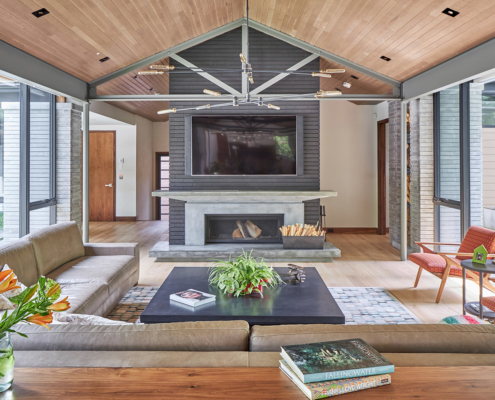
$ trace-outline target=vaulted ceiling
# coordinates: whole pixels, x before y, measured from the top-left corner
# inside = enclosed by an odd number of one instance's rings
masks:
[[[495,36],[495,0],[250,0],[250,18],[261,23],[402,82]],[[69,73],[88,82],[180,43],[245,16],[245,0],[0,0],[0,39],[5,41]],[[168,93],[168,81],[162,77],[148,77],[133,81],[131,73],[100,86],[99,94],[149,94],[151,90],[164,94]],[[348,93],[387,93],[390,89],[387,85],[348,70],[348,75],[359,76]],[[146,117],[156,119],[155,109],[164,104],[137,102],[118,105]],[[322,89],[333,90],[344,76],[332,80],[322,80]],[[44,7],[51,13],[39,19],[30,13]],[[441,12],[448,7],[460,13],[454,18]],[[325,59],[320,64],[330,68],[334,65]],[[99,62],[103,57],[109,57],[108,62]],[[382,60],[381,55],[390,58],[389,62]]]

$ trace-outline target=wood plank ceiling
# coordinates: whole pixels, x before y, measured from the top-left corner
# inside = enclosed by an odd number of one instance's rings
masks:
[[[495,36],[495,0],[250,0],[250,18],[278,30],[393,78],[402,81],[428,69]],[[90,81],[177,44],[245,16],[245,0],[0,0],[0,39],[86,81]],[[168,83],[164,77],[149,77],[132,82],[133,73],[101,86],[98,91],[103,94],[129,94],[168,93]],[[322,81],[322,89],[333,90],[352,74],[359,77],[350,89],[341,88],[344,93],[388,93],[389,86],[348,70],[345,77]],[[140,103],[117,105],[154,120],[163,120],[168,116],[156,116],[155,111],[167,106],[159,102]],[[50,14],[37,19],[30,13],[41,8],[47,8]],[[459,15],[453,18],[441,12],[448,7],[458,11]],[[389,63],[379,58],[384,55],[392,59]],[[322,60],[321,64],[331,68],[331,62]],[[98,61],[104,56],[111,59],[103,63]]]

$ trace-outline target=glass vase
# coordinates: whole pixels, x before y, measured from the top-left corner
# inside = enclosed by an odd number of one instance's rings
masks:
[[[10,388],[13,381],[14,373],[14,360],[13,349],[10,338],[10,332],[0,333],[0,392],[3,392]]]

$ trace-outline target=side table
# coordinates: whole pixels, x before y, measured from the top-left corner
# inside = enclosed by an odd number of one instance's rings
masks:
[[[463,287],[462,291],[463,311],[463,316],[467,312],[473,315],[479,316],[480,319],[483,319],[483,314],[489,318],[495,318],[495,312],[487,312],[483,313],[483,307],[481,304],[481,300],[483,296],[483,274],[486,273],[491,274],[495,274],[495,264],[492,264],[491,261],[487,261],[488,264],[473,263],[472,260],[464,260],[461,262],[462,270]],[[479,274],[479,283],[480,289],[479,298],[479,302],[471,302],[466,304],[466,269],[480,273]],[[479,311],[477,312],[476,308],[472,308],[473,305],[479,307]]]

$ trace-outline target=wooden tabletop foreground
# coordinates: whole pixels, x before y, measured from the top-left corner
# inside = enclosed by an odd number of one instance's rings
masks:
[[[296,386],[277,368],[16,368],[13,387],[0,395],[0,399],[122,399],[177,399],[181,398],[214,399],[307,399]],[[343,400],[364,399],[467,399],[471,400],[495,398],[495,367],[398,367],[392,377],[392,384],[355,393],[345,394]]]

